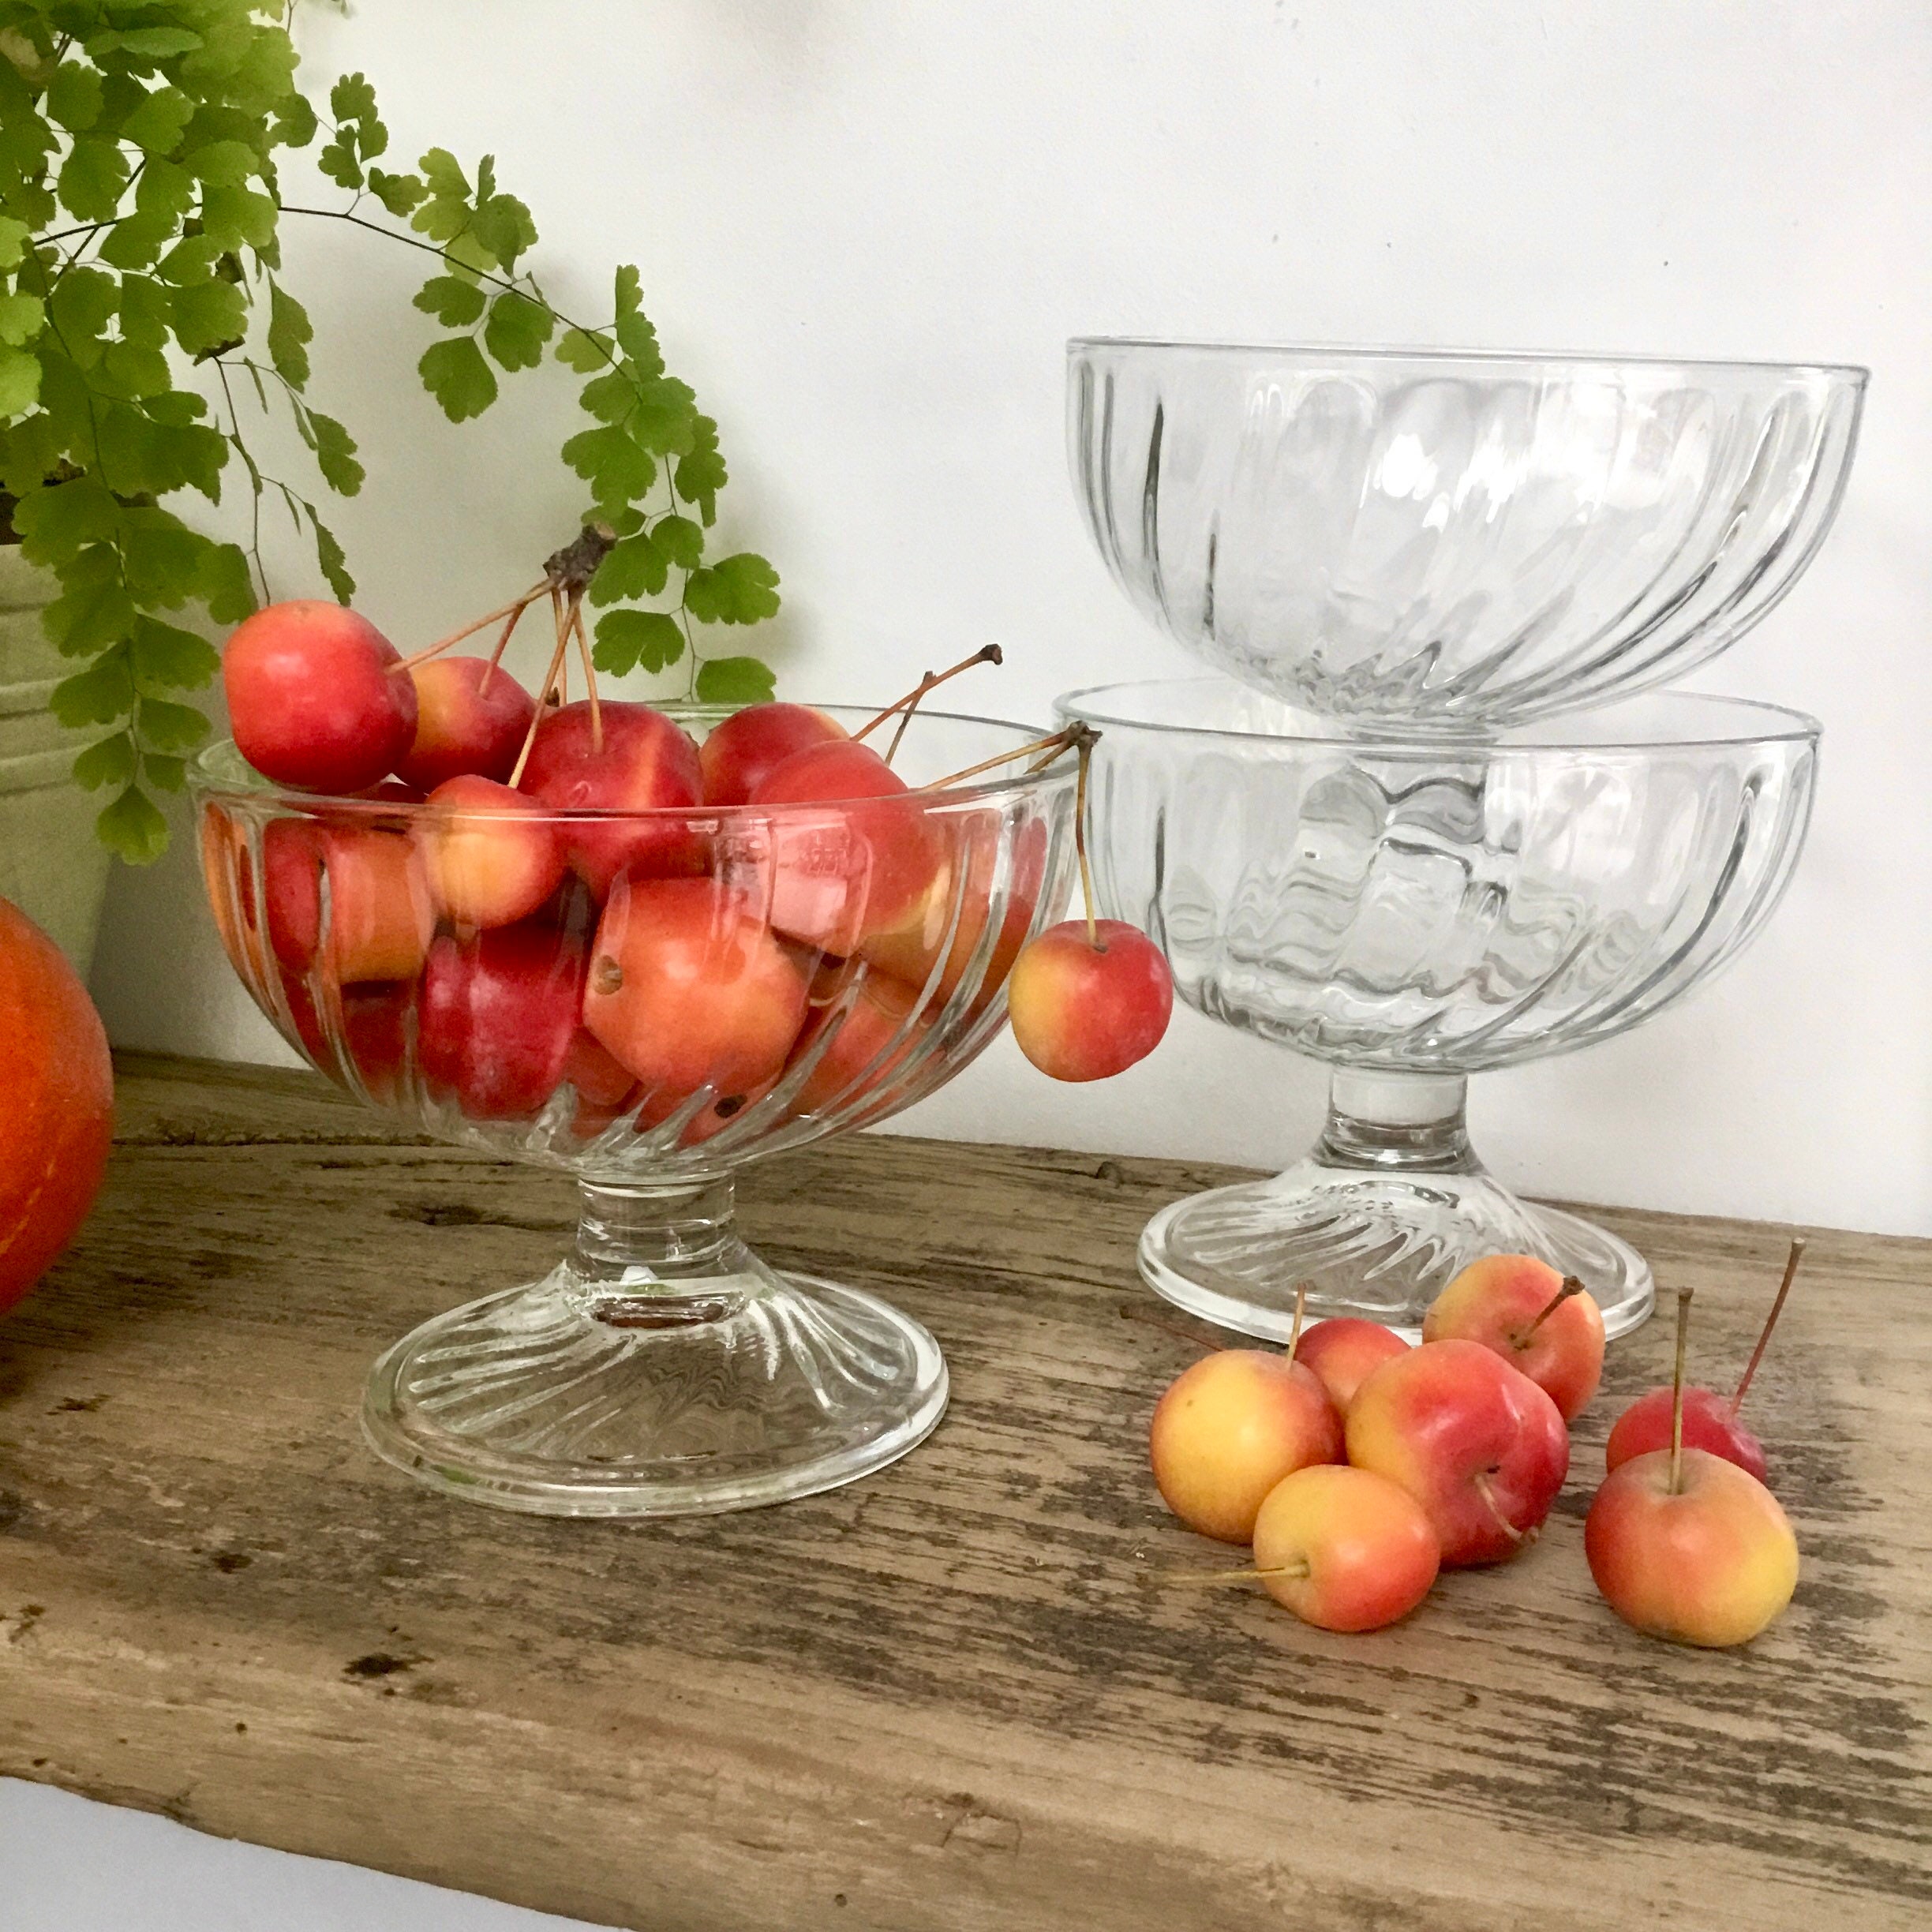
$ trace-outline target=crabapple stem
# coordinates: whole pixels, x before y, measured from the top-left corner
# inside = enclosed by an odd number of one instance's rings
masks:
[[[899,717],[885,757],[886,764],[891,766],[915,714],[917,706],[916,702],[908,705]]]
[[[1305,1281],[1297,1284],[1292,1329],[1286,1353],[1286,1361],[1290,1366],[1294,1363],[1302,1331],[1309,1286]]]
[[[1681,1492],[1683,1403],[1689,1315],[1694,1291],[1687,1286],[1679,1291],[1672,1392],[1672,1404],[1668,1492],[1675,1496]]]
[[[550,663],[537,695],[537,706],[519,753],[507,782],[512,790],[518,786],[531,751],[549,695],[559,678],[570,635],[570,626],[564,614],[562,593],[553,586],[551,593],[556,624],[556,642]]]
[[[1094,905],[1094,895],[1085,836],[1086,812],[1092,739],[1091,734],[1079,740],[1077,749],[1079,758],[1075,811],[1075,843],[1086,915],[1089,948],[1097,952],[1104,950],[1099,942]],[[1299,1321],[1299,1303],[1297,1306],[1297,1328]]]
[[[1032,769],[1042,771],[1067,751],[1097,739],[1098,734],[1090,726],[1077,724],[987,759],[917,788],[921,793],[943,791],[998,767],[1044,752],[1048,754]]]
[[[1806,1238],[1799,1236],[1792,1241],[1781,1283],[1729,1406],[1735,1418],[1762,1358],[1792,1286],[1807,1248]]]
[[[1565,1278],[1559,1289],[1526,1327],[1511,1338],[1515,1346],[1519,1349],[1526,1346],[1546,1320],[1567,1300],[1583,1291],[1584,1284],[1579,1278],[1573,1275]]]
[[[1534,1539],[1534,1531],[1526,1531],[1512,1522],[1498,1504],[1487,1473],[1479,1471],[1473,1479],[1473,1486],[1495,1521],[1512,1542],[1519,1545]]]
[[[481,675],[477,680],[477,690],[479,695],[485,690],[500,665],[511,636],[532,598],[518,604],[510,611],[494,648]]]
[[[1212,1571],[1175,1570],[1145,1573],[1141,1580],[1148,1585],[1215,1586],[1284,1576],[1305,1579],[1310,1574],[1310,1567],[1305,1558],[1294,1563],[1268,1567]]]
[[[391,676],[405,673],[437,656],[492,623],[507,618],[509,621],[504,638],[527,605],[541,594],[547,587],[547,579],[534,586],[520,598],[481,616],[420,651],[388,667]]]
[[[861,742],[887,720],[904,711],[908,721],[912,711],[931,690],[964,671],[982,663],[1002,664],[1003,654],[998,644],[988,644],[942,672],[926,672],[915,688],[884,709],[852,735],[854,742]],[[894,739],[893,747],[895,751],[899,739]],[[892,761],[889,751],[886,762]]]
[[[590,713],[592,748],[593,754],[601,754],[603,748],[601,703],[596,681],[593,657],[582,615],[581,600],[573,601],[571,608],[571,620],[585,677]]]

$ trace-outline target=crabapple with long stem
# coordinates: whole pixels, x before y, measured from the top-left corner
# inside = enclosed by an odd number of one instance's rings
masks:
[[[1733,1394],[1728,1398],[1707,1387],[1692,1385],[1683,1391],[1681,1428],[1683,1440],[1732,1462],[1762,1482],[1767,1479],[1768,1460],[1763,1443],[1741,1420],[1741,1407],[1789,1295],[1807,1247],[1803,1237],[1792,1241],[1781,1282],[1747,1366]],[[1612,1428],[1605,1447],[1606,1468],[1612,1471],[1632,1458],[1668,1445],[1672,1425],[1673,1392],[1668,1386],[1649,1391],[1627,1406]]]
[[[1382,1628],[1408,1614],[1422,1601],[1438,1574],[1441,1554],[1436,1533],[1421,1506],[1398,1485],[1373,1472],[1341,1464],[1308,1466],[1286,1476],[1267,1494],[1256,1518],[1252,1537],[1256,1574],[1271,1596],[1305,1622],[1331,1631],[1355,1633]]]
[[[1032,1064],[1052,1078],[1078,1083],[1113,1076],[1144,1059],[1163,1038],[1173,1011],[1173,978],[1165,956],[1145,934],[1122,921],[1097,919],[1084,831],[1092,734],[1076,741],[1080,762],[1075,810],[1076,848],[1086,911],[1084,920],[1069,920],[1050,928],[1021,948],[1008,980],[1009,1017],[1015,1041]]]
[[[698,805],[703,788],[698,749],[675,721],[648,705],[616,702],[601,703],[600,720],[586,699],[564,706],[538,720],[519,788],[556,812],[605,812],[621,816],[578,820],[561,828],[567,862],[601,900],[607,896],[618,874],[688,875],[702,869],[702,844],[680,814]]]
[[[1750,1641],[1788,1604],[1798,1581],[1800,1557],[1790,1524],[1777,1500],[1759,1480],[1731,1459],[1685,1444],[1683,1409],[1685,1357],[1691,1290],[1679,1291],[1671,1447],[1637,1455],[1609,1473],[1595,1495],[1585,1526],[1585,1550],[1593,1579],[1608,1605],[1627,1623],[1645,1634],[1703,1647],[1727,1647]]]

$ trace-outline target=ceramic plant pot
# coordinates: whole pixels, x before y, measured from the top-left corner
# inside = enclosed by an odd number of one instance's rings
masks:
[[[58,589],[51,573],[24,560],[16,545],[0,546],[0,895],[11,900],[52,937],[84,979],[88,972],[106,889],[110,856],[95,839],[93,827],[100,801],[74,784],[70,771],[79,742],[57,723],[48,706],[54,687],[72,670],[45,635],[41,613]]]

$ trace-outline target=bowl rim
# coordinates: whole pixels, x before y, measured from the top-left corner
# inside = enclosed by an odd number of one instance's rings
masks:
[[[429,801],[307,792],[274,783],[249,767],[230,734],[203,747],[188,762],[186,781],[196,803],[243,801],[313,814],[361,814],[390,822],[425,813]],[[895,803],[893,795],[885,796],[766,803],[673,805],[622,808],[543,807],[545,822],[748,823],[821,813],[830,807]],[[1076,763],[1057,759],[1054,766],[937,791],[912,788],[905,795],[943,808],[987,803],[1072,786],[1078,777]],[[1045,729],[992,716],[921,708],[918,717],[938,722],[984,726],[1036,738],[1049,735]],[[650,706],[676,721],[727,718],[748,706],[722,704],[668,702]],[[837,702],[807,706],[834,715],[851,712],[868,720],[885,707]],[[466,820],[499,818],[522,821],[528,814],[465,804],[459,814]],[[214,762],[230,752],[249,776],[240,782],[213,769]]]
[[[1406,736],[1382,735],[1374,729],[1347,731],[1342,720],[1325,720],[1335,730],[1282,732],[1151,721],[1109,714],[1095,702],[1113,693],[1213,687],[1264,698],[1271,695],[1223,677],[1201,676],[1129,680],[1067,691],[1053,701],[1055,712],[1095,725],[1104,747],[1109,731],[1242,743],[1272,743],[1313,750],[1339,750],[1384,760],[1440,762],[1446,758],[1480,757],[1487,762],[1556,755],[1646,756],[1666,751],[1712,750],[1777,743],[1808,743],[1815,750],[1823,732],[1820,721],[1807,713],[1760,699],[1698,691],[1653,690],[1540,719],[1500,726],[1495,736],[1417,730]],[[1563,736],[1563,726],[1575,719],[1629,706],[1659,704],[1702,707],[1761,721],[1758,728],[1667,737],[1589,739]],[[1546,729],[1553,735],[1533,742],[1507,742],[1509,732]]]
[[[1391,364],[1410,362],[1449,368],[1473,365],[1495,372],[1513,369],[1526,373],[1577,369],[1604,373],[1623,367],[1650,371],[1676,368],[1713,376],[1759,376],[1771,372],[1789,379],[1822,377],[1862,392],[1871,378],[1870,366],[1852,362],[1678,356],[1655,352],[1619,353],[1297,342],[1268,342],[1127,335],[1088,335],[1069,337],[1065,351],[1069,361],[1104,350],[1135,350],[1222,357],[1307,358],[1311,361],[1350,361]]]

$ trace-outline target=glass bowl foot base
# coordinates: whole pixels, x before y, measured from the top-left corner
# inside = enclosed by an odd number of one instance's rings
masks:
[[[377,1362],[365,1395],[363,1432],[379,1456],[434,1488],[471,1500],[526,1512],[567,1516],[641,1518],[714,1513],[777,1503],[837,1487],[877,1470],[907,1453],[933,1431],[946,1406],[947,1369],[936,1342],[923,1327],[871,1294],[838,1283],[774,1271],[738,1245],[731,1265],[666,1294],[663,1282],[591,1280],[571,1260],[541,1282],[488,1297],[424,1324]]]
[[[1628,1244],[1577,1215],[1522,1201],[1482,1172],[1382,1174],[1309,1159],[1271,1179],[1216,1189],[1176,1202],[1148,1222],[1139,1247],[1142,1275],[1163,1297],[1208,1321],[1252,1335],[1285,1342],[1292,1330],[1297,1285],[1309,1284],[1308,1320],[1354,1315],[1382,1323],[1415,1340],[1429,1301],[1466,1264],[1491,1252],[1530,1252],[1581,1279],[1601,1306],[1610,1338],[1635,1328],[1650,1312],[1655,1293],[1649,1264]]]

